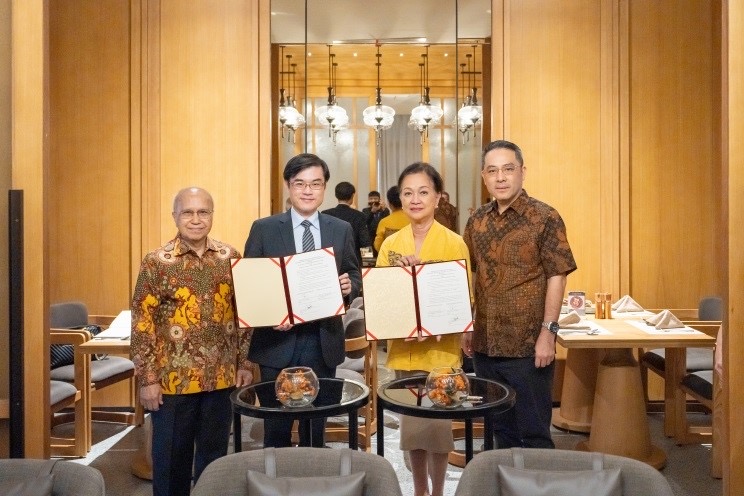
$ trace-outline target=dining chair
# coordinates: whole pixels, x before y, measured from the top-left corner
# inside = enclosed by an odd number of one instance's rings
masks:
[[[53,368],[50,372],[50,379],[71,383],[81,391],[81,405],[77,406],[74,415],[76,419],[82,413],[86,423],[86,449],[90,449],[92,440],[91,427],[91,420],[134,423],[136,418],[132,412],[117,412],[102,410],[92,411],[92,392],[122,381],[130,381],[130,397],[134,398],[134,363],[126,357],[107,356],[102,359],[91,360],[91,356],[80,352],[76,346],[74,354],[74,364]],[[74,339],[74,344],[81,344],[92,339],[91,333],[81,328],[92,323],[106,326],[114,320],[115,316],[89,315],[86,305],[81,302],[66,302],[50,305],[50,338],[54,344]],[[61,423],[72,420],[70,415],[58,415],[54,421]]]

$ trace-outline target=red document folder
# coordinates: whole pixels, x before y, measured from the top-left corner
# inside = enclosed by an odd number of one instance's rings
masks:
[[[254,327],[275,326],[287,323],[296,324],[344,314],[345,308],[338,277],[333,248],[322,249],[283,257],[231,259],[238,323],[239,327]]]
[[[386,267],[370,268],[363,271],[363,290],[367,340],[406,338],[467,332],[472,330],[472,315],[468,277],[468,268],[465,260],[429,263],[408,267]]]

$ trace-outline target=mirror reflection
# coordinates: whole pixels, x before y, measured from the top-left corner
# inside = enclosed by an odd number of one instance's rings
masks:
[[[469,208],[480,204],[480,184],[479,165],[483,131],[489,120],[482,111],[489,108],[487,68],[490,64],[491,0],[427,0],[405,1],[380,0],[371,4],[362,0],[271,0],[272,85],[276,110],[273,136],[276,153],[272,154],[273,186],[273,208],[275,212],[283,209],[286,192],[281,176],[282,167],[291,156],[304,151],[314,153],[326,160],[332,172],[322,210],[336,205],[333,189],[339,181],[349,181],[357,187],[356,207],[366,207],[368,191],[381,191],[383,199],[388,188],[396,183],[401,170],[414,161],[428,161],[442,174],[451,202],[459,208],[459,232],[464,228]]]

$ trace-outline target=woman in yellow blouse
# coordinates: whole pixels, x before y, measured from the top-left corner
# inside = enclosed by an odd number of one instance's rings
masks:
[[[404,169],[398,180],[402,208],[411,223],[385,239],[377,256],[377,266],[409,266],[429,262],[463,259],[470,265],[469,252],[461,236],[446,228],[434,220],[434,214],[443,190],[443,181],[437,170],[427,163],[416,162]],[[401,416],[401,450],[410,451],[411,469],[414,478],[414,496],[442,496],[446,472],[448,453],[454,449],[451,421],[447,420],[423,419]],[[387,367],[396,370],[396,376],[405,376],[417,371],[427,373],[437,366],[461,367],[460,334],[450,334],[441,336],[419,339],[391,340],[388,345]],[[431,493],[429,489],[428,479],[432,482]]]

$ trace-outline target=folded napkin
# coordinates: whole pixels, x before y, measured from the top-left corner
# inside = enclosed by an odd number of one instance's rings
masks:
[[[584,328],[589,329],[590,327],[589,325],[582,327],[575,325],[581,323],[581,316],[575,311],[573,310],[558,320],[559,327],[564,328],[573,328],[571,329]]]
[[[612,305],[612,310],[616,312],[640,312],[644,310],[633,298],[628,295],[625,295]]]
[[[682,328],[686,326],[669,310],[663,310],[663,311],[644,320],[648,325],[653,325],[657,329],[667,329]]]

